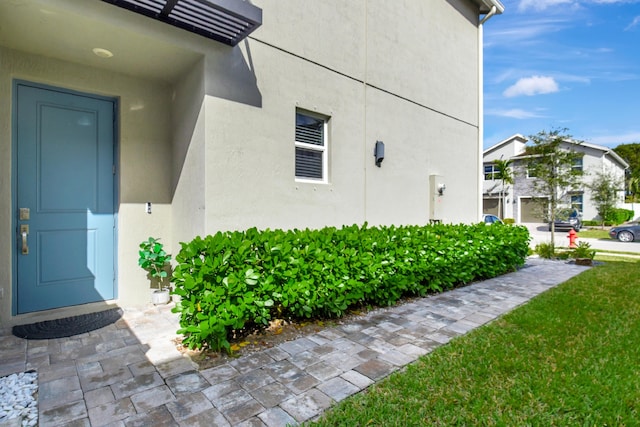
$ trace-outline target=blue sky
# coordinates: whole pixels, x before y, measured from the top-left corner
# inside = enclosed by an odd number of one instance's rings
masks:
[[[640,0],[502,0],[506,12],[487,21],[484,30],[484,149],[516,133],[528,136],[543,130],[566,128],[568,133],[577,139],[614,148],[621,143],[640,142]]]

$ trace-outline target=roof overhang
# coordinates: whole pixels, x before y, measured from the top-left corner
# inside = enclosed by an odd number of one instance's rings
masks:
[[[489,153],[496,150],[505,145],[514,141],[519,141],[523,143],[525,143],[529,140],[527,138],[520,134],[515,134],[504,140],[499,142],[488,148],[483,151],[483,156],[485,156]]]
[[[262,10],[245,0],[102,0],[106,2],[186,30],[231,46],[236,45],[262,24]]]
[[[498,0],[474,0],[479,4],[480,8],[480,14],[486,14],[490,12],[493,7],[495,7],[495,14],[502,14],[504,11],[504,5]]]
[[[605,146],[589,143],[582,141],[578,141],[567,139],[562,141],[567,144],[571,144],[579,147],[583,147],[602,152],[604,156],[608,155],[612,157],[623,169],[629,168],[629,164],[612,149]],[[541,155],[529,155],[525,153],[512,157],[513,160],[525,159],[526,158],[541,157]]]

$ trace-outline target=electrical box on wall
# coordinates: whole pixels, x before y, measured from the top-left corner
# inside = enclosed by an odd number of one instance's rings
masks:
[[[429,176],[429,193],[430,207],[429,218],[431,222],[439,222],[443,220],[444,216],[444,206],[446,202],[447,194],[446,182],[444,176],[433,174]]]

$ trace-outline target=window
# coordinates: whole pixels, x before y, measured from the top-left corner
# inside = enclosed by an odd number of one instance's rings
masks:
[[[296,112],[296,119],[295,142],[295,176],[297,180],[305,180],[327,182],[327,161],[328,157],[327,152],[327,119],[320,116],[309,113]]]
[[[575,171],[582,171],[583,169],[583,157],[577,157],[579,158],[575,158],[573,161],[572,169]]]
[[[537,178],[535,167],[537,166],[531,164],[527,164],[526,169],[526,174],[527,178]]]
[[[583,194],[573,194],[575,195],[571,195],[571,207],[576,209],[581,213],[583,213]]]
[[[493,164],[486,164],[488,165],[484,165],[484,180],[493,180],[495,175],[498,171],[495,169],[495,165]]]

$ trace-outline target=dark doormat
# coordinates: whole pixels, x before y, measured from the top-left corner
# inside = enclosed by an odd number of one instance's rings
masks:
[[[123,311],[119,308],[115,308],[99,312],[82,315],[23,325],[14,326],[12,330],[12,334],[20,338],[36,340],[45,339],[63,338],[81,334],[98,329],[113,323],[122,317]]]

